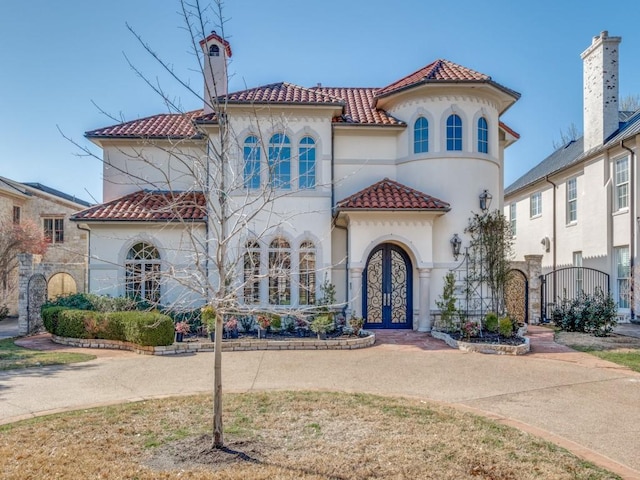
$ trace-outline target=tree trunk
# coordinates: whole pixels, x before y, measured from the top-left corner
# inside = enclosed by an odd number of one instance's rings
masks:
[[[222,416],[222,388],[221,365],[221,352],[223,325],[223,317],[220,313],[216,319],[216,323],[214,347],[215,348],[214,357],[214,382],[213,405],[213,433],[212,448],[219,449],[224,447],[223,423]]]

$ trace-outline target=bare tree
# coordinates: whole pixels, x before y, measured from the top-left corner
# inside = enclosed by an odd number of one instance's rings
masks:
[[[181,13],[198,69],[206,80],[203,94],[183,79],[129,26],[131,31],[142,46],[181,87],[204,104],[204,112],[185,112],[160,85],[131,65],[143,81],[158,94],[171,113],[171,120],[189,133],[161,138],[140,137],[123,145],[104,146],[105,178],[118,187],[136,187],[143,191],[136,201],[147,209],[150,217],[168,219],[158,234],[172,235],[170,257],[162,260],[161,266],[148,272],[146,278],[163,286],[164,294],[172,298],[171,307],[186,308],[205,300],[208,314],[215,315],[213,417],[212,448],[224,448],[222,408],[222,351],[223,319],[231,313],[257,313],[266,307],[257,303],[256,286],[264,280],[268,285],[268,307],[291,304],[293,251],[278,233],[292,227],[297,216],[325,215],[332,209],[327,194],[301,208],[293,202],[291,184],[303,178],[300,171],[295,179],[286,164],[296,158],[286,136],[277,134],[265,139],[262,131],[285,132],[289,124],[288,116],[267,104],[247,102],[231,111],[226,88],[228,76],[226,62],[222,76],[207,56],[208,45],[200,40],[214,37],[216,52],[227,47],[222,1],[215,1],[212,7],[203,7],[198,0],[191,3],[181,0]],[[312,309],[316,299],[318,266],[315,255],[308,246],[300,250],[300,289],[308,291],[302,306],[287,308],[288,314],[300,314]],[[326,230],[318,242],[330,238],[331,226],[328,221]],[[267,261],[260,255],[254,255],[255,246],[267,252]],[[239,140],[237,130],[253,132]],[[86,155],[94,156],[89,149],[77,144]],[[329,188],[315,182],[314,189]],[[302,147],[297,155],[306,155]],[[157,302],[160,295],[151,295]],[[212,24],[206,16],[215,18]],[[215,33],[207,35],[213,26]]]
[[[635,112],[640,109],[640,95],[636,94],[634,95],[630,94],[620,99],[619,108],[622,111]]]
[[[581,136],[576,125],[572,122],[566,129],[560,129],[560,141],[553,140],[552,144],[554,151],[559,149],[569,144],[570,142],[575,141]]]

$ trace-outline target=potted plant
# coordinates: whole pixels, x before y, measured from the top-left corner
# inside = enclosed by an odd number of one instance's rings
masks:
[[[231,317],[224,325],[225,332],[227,333],[228,338],[235,339],[239,338],[238,337],[238,322],[236,318],[237,317]]]
[[[364,319],[361,317],[352,316],[349,321],[349,326],[351,327],[353,335],[358,336],[359,336],[360,332],[361,331],[364,324]]]
[[[333,317],[330,315],[325,314],[316,316],[314,320],[310,324],[310,330],[317,334],[318,339],[326,339],[326,333],[333,328]]]
[[[184,335],[189,333],[191,329],[190,325],[186,322],[182,321],[175,323],[176,341],[178,342],[182,342],[184,337]]]
[[[295,316],[295,332],[298,337],[307,337],[309,334],[309,321],[304,318],[305,317],[299,316]]]
[[[201,318],[205,326],[212,342],[215,338],[215,332],[217,317],[217,312],[213,306],[209,305],[203,307],[201,311]]]
[[[271,319],[269,315],[265,314],[261,314],[257,316],[258,327],[258,338],[266,338],[267,330],[271,324]]]

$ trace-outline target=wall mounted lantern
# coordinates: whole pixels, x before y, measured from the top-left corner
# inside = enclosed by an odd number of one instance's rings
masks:
[[[451,239],[450,242],[454,259],[455,260],[457,261],[460,255],[460,253],[462,241],[458,236],[457,232]]]
[[[486,188],[479,196],[479,200],[480,208],[483,212],[487,212],[489,210],[491,203],[493,197],[492,196],[488,191]]]

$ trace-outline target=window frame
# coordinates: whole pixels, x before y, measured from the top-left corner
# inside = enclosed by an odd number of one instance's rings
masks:
[[[153,244],[147,241],[138,241],[129,248],[126,255],[124,264],[125,266],[125,296],[131,298],[145,300],[153,304],[159,304],[161,297],[161,286],[160,282],[161,270],[161,257],[158,248]]]
[[[583,292],[583,272],[582,268],[583,266],[583,262],[582,251],[574,251],[572,254],[572,261],[573,267],[580,268],[576,270],[576,274],[574,277],[575,294],[578,295]]]
[[[615,196],[614,200],[615,204],[615,210],[618,211],[628,209],[629,205],[629,160],[628,156],[626,156],[615,160],[614,176],[615,192]],[[620,167],[624,164],[624,168]]]
[[[542,192],[536,192],[530,195],[530,218],[534,218],[538,217],[542,215]]]
[[[64,243],[64,217],[54,216],[43,217],[43,231],[46,242],[50,244],[59,244]]]
[[[317,275],[316,271],[317,265],[317,249],[315,245],[312,241],[307,240],[302,242],[298,250],[298,305],[304,306],[315,305],[317,298],[316,292],[317,288]]]
[[[512,237],[515,238],[517,234],[517,204],[514,202],[509,205],[509,224],[511,232]]]
[[[13,224],[18,225],[21,223],[21,207],[14,204],[13,209],[12,218]]]
[[[452,113],[447,117],[446,124],[446,151],[463,151],[463,126],[462,119],[457,113]]]
[[[614,247],[614,271],[616,278],[616,287],[615,298],[617,309],[630,309],[630,303],[629,292],[631,277],[630,265],[629,246],[627,245]]]
[[[258,137],[254,135],[248,135],[243,142],[243,180],[244,188],[254,190],[260,188],[261,184],[260,172],[261,166],[261,152],[260,143]]]
[[[423,116],[419,116],[414,123],[413,154],[425,153],[429,153],[429,120]]]
[[[576,223],[578,219],[577,204],[577,177],[572,178],[567,180],[566,185],[566,224],[572,224]]]
[[[268,250],[268,301],[269,305],[280,306],[292,306],[292,301],[291,263],[292,257],[292,251],[290,242],[282,237],[277,237],[270,242]]]
[[[312,190],[316,188],[316,163],[317,155],[316,142],[314,138],[306,134],[298,143],[298,188],[301,190]]]
[[[269,177],[269,184],[272,188],[287,190],[291,189],[291,142],[288,136],[284,133],[277,133],[272,135],[269,142],[268,151]]]
[[[262,250],[257,240],[250,240],[245,243],[245,251],[243,257],[243,300],[245,305],[257,305],[261,303],[260,287],[261,283],[261,262]]]
[[[489,152],[489,147],[488,134],[489,132],[488,123],[485,117],[481,116],[478,120],[477,125],[478,145],[477,145],[479,153],[488,154]]]

